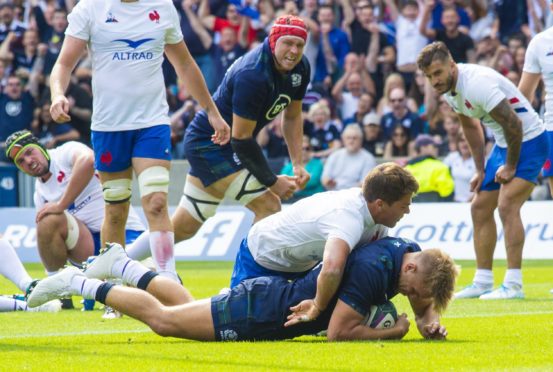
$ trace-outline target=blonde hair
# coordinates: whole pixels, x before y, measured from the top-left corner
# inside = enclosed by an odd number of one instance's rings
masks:
[[[457,266],[451,257],[440,249],[428,249],[422,251],[419,257],[424,275],[423,283],[425,287],[429,288],[433,299],[433,305],[434,309],[438,314],[442,314],[447,308],[450,302],[453,297],[457,278],[460,272],[459,266]]]
[[[398,82],[402,85],[398,86],[402,88],[405,92],[405,82],[401,74],[395,72],[388,75],[385,81],[384,88],[383,97],[385,98],[386,102],[388,102],[388,98],[392,88],[390,87],[393,83]],[[396,88],[398,87],[393,87]]]
[[[309,118],[313,118],[311,117],[317,112],[322,111],[326,116],[330,118],[331,113],[327,103],[323,100],[319,100],[311,105],[309,108],[308,114]]]

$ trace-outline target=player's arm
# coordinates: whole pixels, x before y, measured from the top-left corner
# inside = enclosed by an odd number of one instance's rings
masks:
[[[311,177],[303,165],[302,144],[303,146],[303,129],[302,106],[302,100],[292,100],[290,104],[285,109],[282,116],[282,126],[283,136],[286,142],[293,167],[293,172],[297,179],[297,186],[303,189]]]
[[[87,41],[67,35],[64,40],[60,53],[51,73],[50,78],[51,102],[50,113],[55,122],[66,122],[72,119],[68,114],[69,110],[69,104],[68,99],[64,96],[68,87],[73,69],[74,69],[86,47]]]
[[[212,137],[212,141],[217,144],[224,145],[230,140],[230,128],[220,114],[208,90],[201,72],[198,66],[192,57],[183,40],[178,43],[165,45],[165,53],[176,71],[178,76],[183,82],[194,98],[202,107],[208,116],[210,123],[216,132]]]
[[[231,144],[232,148],[245,168],[249,170],[262,184],[269,188],[279,196],[285,199],[292,197],[296,189],[296,177],[292,177],[284,175],[276,176],[271,170],[259,145],[253,136],[253,133],[256,126],[256,121],[250,120],[233,113],[233,120]]]
[[[476,173],[471,180],[470,187],[471,192],[475,192],[478,191],[484,179],[485,171],[485,149],[484,134],[480,123],[477,119],[471,118],[462,114],[458,114],[459,119],[471,151],[472,156],[476,167]]]
[[[57,214],[61,213],[71,205],[77,197],[84,189],[88,184],[94,175],[94,152],[89,148],[82,145],[82,149],[77,150],[73,156],[73,170],[66,188],[60,200],[54,203],[46,203],[37,213],[36,221],[39,221],[48,214]]]
[[[496,173],[496,182],[503,183],[508,182],[514,177],[518,163],[521,149],[523,135],[522,126],[522,122],[514,110],[506,99],[504,99],[490,111],[490,115],[495,121],[501,125],[507,144],[507,148],[506,163]]]
[[[533,100],[535,92],[539,83],[541,77],[541,73],[532,73],[525,71],[523,71],[519,84],[518,88],[522,93],[526,97],[531,104]]]
[[[417,327],[420,333],[424,338],[433,339],[445,339],[447,335],[446,328],[440,324],[440,317],[438,313],[434,311],[432,300],[431,298],[422,298],[414,296],[408,296],[412,308],[415,315],[415,319]]]
[[[370,340],[375,339],[402,339],[408,332],[410,323],[407,319],[406,314],[402,314],[398,316],[398,320],[393,328],[383,329],[374,329],[362,324],[363,319],[363,315],[341,300],[339,298],[332,314],[328,328],[327,337],[328,341]]]

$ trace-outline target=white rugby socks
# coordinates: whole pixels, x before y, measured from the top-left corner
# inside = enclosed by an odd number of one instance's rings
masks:
[[[0,273],[15,284],[22,292],[25,292],[26,288],[32,279],[25,269],[11,244],[4,238],[0,238]]]

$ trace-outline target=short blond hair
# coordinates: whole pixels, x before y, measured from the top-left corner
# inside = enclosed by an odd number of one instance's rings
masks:
[[[423,282],[425,286],[430,289],[434,309],[438,314],[442,314],[447,308],[453,297],[457,278],[460,272],[460,270],[451,257],[440,249],[428,249],[422,251],[420,257],[420,261],[424,275]]]

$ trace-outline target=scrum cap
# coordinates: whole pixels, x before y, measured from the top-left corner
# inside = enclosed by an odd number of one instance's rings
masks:
[[[50,158],[46,150],[40,143],[37,137],[33,136],[32,133],[27,130],[23,130],[12,133],[7,139],[5,143],[6,149],[5,153],[8,158],[13,161],[17,165],[16,161],[21,151],[30,146],[36,146],[45,156],[48,161],[50,161]]]
[[[275,22],[271,28],[269,36],[269,41],[270,49],[274,55],[277,43],[281,37],[292,37],[300,39],[305,42],[307,38],[307,27],[302,19],[296,16],[289,15],[285,15],[278,18]]]

